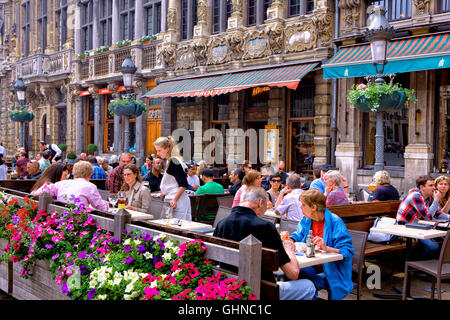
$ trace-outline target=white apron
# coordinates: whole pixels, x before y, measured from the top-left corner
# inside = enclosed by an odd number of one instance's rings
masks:
[[[169,202],[173,199],[180,188],[174,176],[168,174],[166,170],[161,181],[160,187],[162,195],[165,195],[164,200],[165,202]],[[173,211],[173,217],[176,218],[192,221],[190,200],[187,194],[184,191],[177,202],[176,207]],[[183,162],[179,161],[182,165],[183,167]]]

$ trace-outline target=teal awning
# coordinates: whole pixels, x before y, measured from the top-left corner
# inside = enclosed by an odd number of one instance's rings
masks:
[[[387,55],[387,64],[385,65],[384,74],[398,73],[436,69],[444,69],[450,67],[450,33],[441,33],[443,34],[428,35],[396,40],[389,43]],[[370,75],[376,75],[375,68],[371,61],[370,44],[363,44],[351,46],[341,48],[333,58],[323,65],[323,70],[324,78],[335,78],[362,77]]]

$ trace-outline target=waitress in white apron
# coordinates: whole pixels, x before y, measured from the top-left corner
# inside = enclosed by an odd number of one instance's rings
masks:
[[[160,185],[161,193],[164,197],[164,201],[170,203],[170,205],[173,209],[173,217],[176,218],[192,221],[190,200],[187,194],[184,192],[188,186],[188,184],[185,170],[186,166],[181,158],[177,157],[177,150],[174,150],[175,142],[171,136],[166,137],[159,137],[154,143],[155,148],[158,156],[164,160],[164,165],[165,171]]]

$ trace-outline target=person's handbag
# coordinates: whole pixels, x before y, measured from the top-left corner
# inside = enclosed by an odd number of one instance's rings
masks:
[[[383,243],[388,244],[393,241],[396,240],[397,236],[389,234],[382,233],[370,231],[369,235],[368,236],[368,240],[375,243]],[[374,222],[374,223],[373,227],[377,227],[382,228],[386,226],[396,225],[397,223],[396,219],[395,218],[385,217],[377,217]]]

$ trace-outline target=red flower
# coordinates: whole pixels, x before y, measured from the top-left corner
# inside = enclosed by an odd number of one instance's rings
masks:
[[[9,259],[13,262],[18,262],[20,260],[17,256],[13,256]]]
[[[186,285],[190,283],[191,279],[190,280],[189,276],[185,276],[180,282],[181,285]]]
[[[15,225],[11,224],[9,224],[5,227],[7,231],[14,229],[15,229]]]
[[[162,262],[158,262],[157,264],[156,262],[155,268],[158,269],[159,269],[165,266],[166,265]]]
[[[17,251],[20,249],[20,244],[19,243],[15,243],[13,247],[14,250]]]

